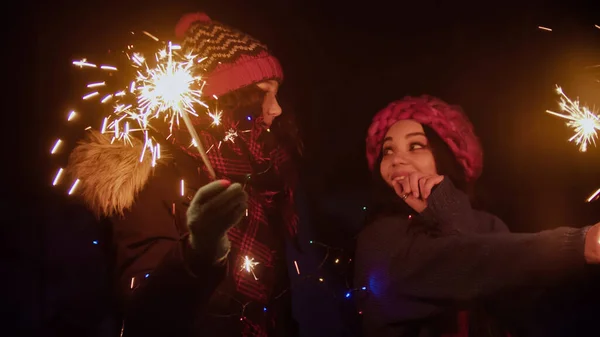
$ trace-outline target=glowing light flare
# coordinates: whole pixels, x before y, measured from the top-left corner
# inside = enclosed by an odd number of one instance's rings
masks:
[[[546,112],[555,116],[568,120],[567,126],[573,129],[575,133],[569,140],[574,142],[578,145],[581,152],[586,152],[589,145],[591,144],[595,146],[595,142],[598,136],[598,132],[600,129],[600,117],[593,112],[586,106],[580,106],[580,102],[577,100],[571,100],[558,85],[556,90],[560,97],[560,107],[563,114],[548,110]]]
[[[552,29],[547,27],[542,26],[538,26],[538,29],[552,32]]]
[[[255,262],[254,259],[255,258],[250,258],[247,256],[245,256],[244,259],[241,270],[246,270],[247,272],[252,274],[255,280],[259,280],[258,279],[255,274],[254,271],[255,266],[259,264],[259,262]]]
[[[51,150],[51,154],[55,154],[58,150],[61,144],[62,144],[62,140],[60,139],[58,139],[55,143]]]
[[[184,181],[185,180],[181,179],[180,184],[180,190],[181,196],[184,196],[185,194],[185,188]]]
[[[213,119],[212,124],[213,126],[217,126],[221,124],[222,111],[217,111],[213,113],[209,112],[208,113],[209,117],[210,117]]]
[[[196,56],[190,55],[180,60],[173,53],[173,45],[169,44],[168,53],[167,49],[163,49],[156,53],[157,65],[153,68],[146,66],[145,71],[139,71],[136,80],[137,94],[140,111],[144,115],[160,117],[160,113],[171,114],[170,118],[171,128],[176,117],[187,112],[196,115],[193,105],[201,103],[202,91],[197,89],[197,85],[202,79],[198,76],[194,76],[192,71],[194,65],[193,61]]]

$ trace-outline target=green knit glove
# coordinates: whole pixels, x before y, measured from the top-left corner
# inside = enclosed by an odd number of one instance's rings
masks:
[[[187,211],[187,223],[190,233],[189,239],[191,247],[202,257],[217,262],[225,258],[230,248],[230,243],[227,237],[227,231],[241,220],[245,213],[247,206],[247,194],[239,183],[231,183],[226,180],[219,180],[210,183],[200,188],[196,193]]]

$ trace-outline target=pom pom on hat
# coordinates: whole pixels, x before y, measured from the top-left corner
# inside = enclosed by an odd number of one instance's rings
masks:
[[[193,23],[200,21],[201,22],[211,22],[210,18],[207,14],[200,12],[190,13],[183,15],[176,25],[175,34],[178,39],[183,39],[187,31]]]
[[[383,138],[392,125],[401,120],[414,120],[421,124],[426,125],[435,131],[449,147],[464,170],[467,180],[472,181],[476,180],[481,173],[483,164],[483,155],[480,143],[468,118],[459,107],[450,105],[437,98],[429,96],[409,97],[393,102],[376,114],[369,128],[366,143],[366,152],[369,168],[373,170],[377,159],[380,155]]]

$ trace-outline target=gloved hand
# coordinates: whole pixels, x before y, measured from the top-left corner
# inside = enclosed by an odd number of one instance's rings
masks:
[[[241,220],[247,207],[247,194],[239,183],[232,183],[226,180],[219,180],[210,183],[200,188],[196,193],[187,211],[187,224],[190,234],[189,238],[191,247],[203,258],[207,259],[211,259],[215,262],[219,261],[226,257],[230,248],[230,243],[226,236],[227,231]]]

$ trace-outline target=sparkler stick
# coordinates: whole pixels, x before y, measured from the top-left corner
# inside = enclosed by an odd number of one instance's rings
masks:
[[[187,112],[182,111],[181,115],[187,128],[191,135],[195,146],[199,152],[201,158],[206,166],[211,179],[215,180],[216,176],[211,164],[206,154],[206,152],[194,127]]]

